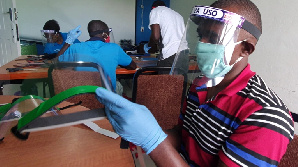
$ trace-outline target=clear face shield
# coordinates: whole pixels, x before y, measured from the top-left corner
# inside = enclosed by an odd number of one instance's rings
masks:
[[[57,33],[56,34],[54,30],[41,30],[41,39],[43,40],[41,40],[44,44],[47,43],[55,43],[55,40]]]
[[[109,28],[109,34],[108,34],[108,39],[105,40],[107,43],[115,43],[114,35],[113,34],[112,28]],[[108,40],[109,39],[109,40]]]
[[[11,104],[7,104],[8,107],[2,106],[1,109],[2,109],[0,115],[0,139],[1,139],[6,136],[7,132],[13,127],[17,125],[19,119],[20,119],[33,110],[46,100],[38,96],[30,95],[29,96],[25,96],[21,98],[20,98],[10,105]],[[49,108],[41,117],[53,116],[56,115],[61,114],[56,106]],[[6,113],[3,111],[7,110],[7,112]]]
[[[183,69],[182,60],[188,60],[188,67],[184,67],[188,72],[190,81],[197,76],[202,74],[204,82],[209,87],[217,85],[222,81],[224,77],[231,69],[234,64],[241,60],[240,58],[232,64],[230,64],[231,59],[235,46],[244,41],[237,41],[238,36],[241,28],[244,28],[244,23],[247,22],[248,32],[252,30],[252,24],[245,20],[245,18],[237,14],[224,10],[207,6],[195,6],[192,11],[188,20],[185,33],[181,41],[181,45],[177,54],[177,58],[175,58],[172,69],[171,74],[179,73],[179,69]],[[183,48],[188,47],[188,51],[182,52],[180,48]],[[251,28],[248,28],[249,23]]]

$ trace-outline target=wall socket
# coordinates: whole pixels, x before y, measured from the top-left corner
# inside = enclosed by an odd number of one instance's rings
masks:
[[[141,32],[144,32],[144,27],[141,27]]]

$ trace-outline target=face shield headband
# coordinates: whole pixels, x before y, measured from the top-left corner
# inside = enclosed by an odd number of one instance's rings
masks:
[[[102,42],[110,43],[111,41],[110,35],[111,37],[112,35],[111,36],[112,32],[112,28],[108,28],[110,29],[100,30],[94,31],[89,33],[90,37],[94,37],[99,34],[102,34],[102,36],[104,39],[105,40]]]
[[[192,20],[197,24],[199,24],[200,18],[210,19],[215,20],[221,22],[225,24],[231,24],[239,28],[241,28],[252,34],[258,41],[261,34],[260,30],[258,28],[248,21],[243,17],[239,15],[232,12],[227,11],[222,9],[215,8],[208,6],[195,6],[192,11],[190,15],[191,20]]]
[[[112,32],[112,28],[108,28],[110,29],[100,30],[94,31],[89,33],[90,36],[93,37],[96,35],[105,33],[109,33]]]

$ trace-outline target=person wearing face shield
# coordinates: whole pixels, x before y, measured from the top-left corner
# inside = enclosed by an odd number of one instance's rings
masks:
[[[90,39],[85,42],[72,44],[65,44],[62,50],[66,51],[58,53],[59,57],[58,58],[59,61],[76,61],[93,62],[99,64],[103,68],[104,72],[110,79],[112,84],[112,88],[116,91],[117,80],[116,77],[116,68],[119,66],[132,70],[132,69],[136,69],[136,65],[130,56],[126,54],[120,46],[115,43],[111,43],[112,31],[107,25],[107,24],[100,20],[93,20],[88,23],[88,27],[87,27]],[[69,33],[68,35],[71,39],[73,33]]]
[[[115,130],[123,139],[127,140],[144,149],[158,166],[234,166],[278,166],[281,159],[294,135],[294,123],[289,110],[282,100],[276,94],[273,90],[268,87],[261,77],[251,70],[248,61],[249,56],[253,53],[262,31],[262,23],[260,13],[255,4],[249,0],[217,0],[210,6],[194,6],[189,19],[184,37],[189,48],[188,56],[197,56],[197,64],[201,74],[192,80],[179,119],[178,124],[173,130],[163,131],[149,110],[144,106],[133,103],[100,87],[96,92],[98,100],[108,108],[106,112],[107,116]],[[172,73],[176,73],[178,66],[174,61]]]
[[[45,46],[44,47],[44,54],[45,54],[51,57],[55,57],[55,56],[62,48],[66,42],[68,33],[64,33],[60,32],[60,27],[57,21],[55,20],[48,20],[44,25],[43,30],[41,30],[42,36],[45,38],[46,42]],[[81,42],[77,39],[74,39],[73,43],[79,43]],[[78,37],[80,35],[79,33]]]

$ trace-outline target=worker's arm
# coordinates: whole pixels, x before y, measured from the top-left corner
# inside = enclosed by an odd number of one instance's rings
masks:
[[[150,47],[156,47],[154,46],[158,45],[160,38],[160,25],[158,24],[152,24],[151,26],[150,24],[151,30],[151,34],[150,39],[148,45]]]
[[[61,49],[57,54],[56,57],[58,57],[64,53],[69,47],[70,45],[74,43],[74,42],[81,34],[80,27],[81,27],[80,25],[78,26],[74,29],[70,30],[67,35],[67,39],[66,39],[65,43]]]
[[[170,139],[166,139],[167,136],[159,125],[156,120],[152,114],[145,106],[134,103],[116,94],[105,89],[100,87],[96,91],[96,96],[100,103],[105,104],[105,110],[107,117],[112,125],[116,133],[117,133],[124,139],[136,145],[141,147],[146,153],[150,155],[153,160],[159,165],[168,164],[167,166],[183,166],[185,162],[181,157],[175,148],[174,148]]]
[[[155,162],[156,166],[161,167],[163,166],[168,167],[170,166],[175,167],[189,167],[189,166],[184,160],[173,146],[169,140],[168,138],[165,140],[156,147],[149,155],[154,162]]]
[[[177,141],[180,137],[178,131],[168,131],[167,134],[161,129],[156,120],[149,110],[145,106],[134,103],[122,97],[115,93],[109,91],[101,87],[96,90],[96,96],[100,103],[105,104],[105,111],[108,119],[112,125],[116,133],[117,133],[124,139],[136,145],[141,147],[151,158],[155,162],[157,166],[165,166],[180,167],[189,166],[180,155],[177,150],[179,147],[179,142]]]
[[[176,131],[178,130],[167,131],[168,136],[167,139],[166,139],[157,146],[153,151],[149,153],[149,155],[154,162],[155,162],[156,166],[161,167],[170,167],[168,166],[177,167],[182,167],[189,166],[181,156],[178,152],[180,147],[180,140],[177,140],[181,137],[177,135],[180,134]],[[219,161],[217,167],[227,167],[226,163],[225,165],[220,159]]]
[[[178,125],[176,125],[173,129],[165,130],[165,133],[169,136],[167,137],[170,142],[174,148],[178,151],[180,150],[181,136],[181,127]]]
[[[56,55],[56,57],[59,57],[61,55],[69,48],[70,44],[66,43],[65,43],[61,49]]]
[[[154,53],[158,51],[159,49],[158,44],[159,46],[160,36],[161,38],[160,33],[160,28],[159,24],[153,24],[149,27],[151,27],[151,35],[148,43],[144,45],[144,49],[145,53]]]
[[[124,67],[129,70],[135,70],[137,67],[136,63],[132,60],[130,64],[128,66]]]

